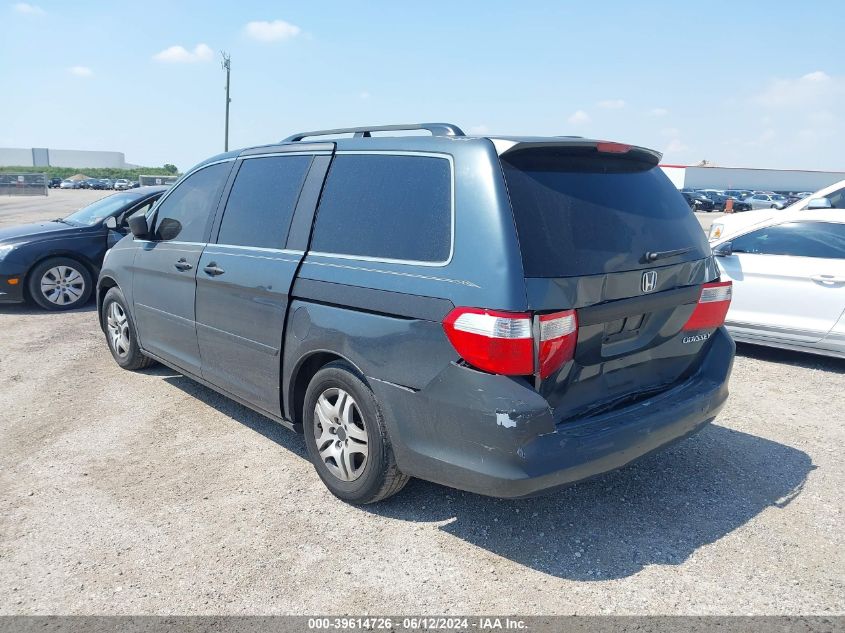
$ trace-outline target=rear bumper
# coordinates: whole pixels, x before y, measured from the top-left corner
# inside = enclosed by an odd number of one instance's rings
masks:
[[[385,408],[387,421],[399,468],[407,474],[455,488],[497,497],[514,498],[532,496],[609,472],[694,433],[713,420],[726,401],[735,345],[723,327],[710,336],[709,348],[695,374],[673,388],[641,402],[600,415],[555,425],[549,404],[526,383],[499,376],[493,376],[455,365],[418,393],[383,381],[371,380],[371,385]]]

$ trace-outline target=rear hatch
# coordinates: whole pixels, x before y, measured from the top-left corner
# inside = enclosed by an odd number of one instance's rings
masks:
[[[678,383],[690,375],[705,352],[712,328],[696,331],[684,329],[697,306],[703,284],[719,277],[704,232],[680,193],[657,165],[659,154],[639,148],[610,143],[570,140],[558,142],[524,142],[511,145],[500,156],[520,242],[529,310],[541,315],[575,308],[578,325],[574,356],[555,372],[536,383],[539,390],[550,403],[559,422],[590,415],[643,400]]]

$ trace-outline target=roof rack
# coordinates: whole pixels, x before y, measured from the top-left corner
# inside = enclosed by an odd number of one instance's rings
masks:
[[[296,133],[286,138],[281,142],[297,142],[309,137],[333,135],[348,133],[353,133],[354,137],[361,138],[370,138],[373,132],[394,131],[427,130],[434,136],[464,136],[464,132],[457,125],[446,123],[419,123],[417,124],[408,124],[377,126],[370,126],[324,130]]]

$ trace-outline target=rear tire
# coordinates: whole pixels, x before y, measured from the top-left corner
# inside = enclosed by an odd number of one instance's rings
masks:
[[[93,283],[92,276],[87,267],[76,259],[65,257],[53,257],[45,260],[36,265],[30,272],[27,287],[29,295],[36,304],[44,309],[52,311],[61,311],[77,308],[85,304],[91,296]]]
[[[400,472],[397,466],[381,409],[372,391],[357,371],[346,362],[336,361],[326,365],[315,374],[306,391],[302,416],[306,447],[315,469],[325,485],[339,499],[352,504],[369,504],[383,500],[399,492],[410,478]]]
[[[131,314],[127,308],[126,301],[118,287],[112,287],[106,294],[103,300],[101,311],[101,316],[109,348],[117,364],[126,370],[140,370],[152,365],[156,362],[142,353],[139,346],[137,334]]]

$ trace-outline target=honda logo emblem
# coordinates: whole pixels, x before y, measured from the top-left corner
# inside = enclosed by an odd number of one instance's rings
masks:
[[[642,276],[641,289],[643,293],[646,293],[654,291],[656,287],[657,275],[656,271],[645,271]]]

